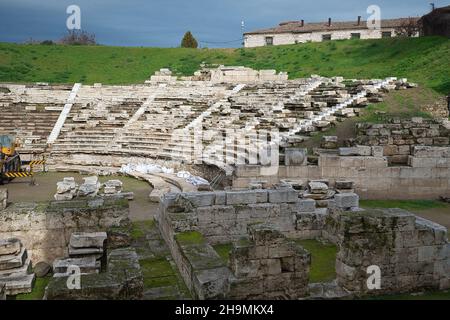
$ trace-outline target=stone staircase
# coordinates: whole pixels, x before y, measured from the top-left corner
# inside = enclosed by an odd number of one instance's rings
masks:
[[[20,240],[15,238],[10,238],[6,239],[0,239],[0,284],[5,284],[5,295],[12,296],[23,293],[31,293],[35,279],[35,274],[31,272],[32,266],[30,258],[28,255],[26,248],[24,248]]]
[[[72,233],[69,245],[69,258],[63,258],[55,259],[53,266],[54,277],[64,277],[70,275],[73,271],[72,267],[74,266],[78,267],[81,274],[86,274],[99,273],[102,269],[106,267],[105,263],[106,259],[106,242],[107,236],[105,232],[98,232],[94,233]]]

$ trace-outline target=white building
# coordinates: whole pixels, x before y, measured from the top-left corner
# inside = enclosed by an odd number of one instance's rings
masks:
[[[318,42],[330,40],[357,39],[376,39],[390,37],[395,37],[397,28],[405,25],[412,21],[416,23],[420,18],[407,18],[389,19],[381,20],[381,28],[375,29],[367,27],[367,22],[363,21],[359,18],[352,22],[333,22],[329,17],[328,22],[310,23],[305,23],[304,20],[298,21],[291,21],[280,23],[277,27],[244,33],[244,47],[254,47],[276,45],[283,45],[310,42]],[[418,36],[417,32],[414,36]]]

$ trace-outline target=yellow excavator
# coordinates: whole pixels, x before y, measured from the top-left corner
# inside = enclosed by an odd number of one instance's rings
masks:
[[[0,185],[6,183],[7,183],[17,177],[27,177],[32,176],[32,172],[22,169],[22,164],[19,153],[16,151],[17,144],[14,136],[8,135],[0,135]]]

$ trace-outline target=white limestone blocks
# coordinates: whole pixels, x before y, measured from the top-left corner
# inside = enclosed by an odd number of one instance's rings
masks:
[[[73,199],[76,194],[78,189],[78,185],[73,177],[66,177],[62,180],[64,181],[57,182],[57,191],[55,195],[54,196],[55,200],[60,201],[69,200]]]
[[[166,68],[163,68],[158,71],[156,71],[154,75],[151,76],[150,81],[150,82],[163,83],[174,82],[178,79],[176,78],[178,77],[172,76],[172,71]],[[148,83],[148,81],[145,82]]]
[[[1,188],[0,191],[0,210],[2,210],[6,209],[7,205],[8,197],[8,190],[4,188]]]
[[[282,188],[278,189],[269,189],[230,191],[204,192],[180,193],[179,195],[190,202],[193,207],[204,207],[218,205],[242,205],[264,203],[294,203],[298,201],[298,192],[291,188]],[[169,205],[176,200],[176,197],[172,197],[169,193],[164,197],[165,205]]]
[[[74,177],[66,177],[61,181],[57,183],[57,191],[53,198],[58,201],[71,200],[76,197],[94,197],[98,195],[100,191],[102,185],[99,181],[97,176],[83,177],[84,183],[79,186],[75,181]],[[104,183],[103,194],[101,195],[108,196],[121,195],[125,198],[132,200],[134,195],[131,193],[122,193],[123,183],[119,180],[109,180]]]
[[[108,181],[104,183],[104,193],[107,194],[114,194],[122,192],[122,188],[123,184],[120,180],[108,180]]]
[[[83,177],[84,183],[79,187],[78,192],[78,196],[85,197],[85,196],[94,197],[98,194],[101,185],[99,181],[97,176],[93,176],[84,178]]]
[[[103,248],[104,246],[104,242],[106,241],[107,237],[107,236],[106,232],[98,232],[94,233],[72,233],[70,240],[70,246],[74,248],[87,248],[85,247]]]

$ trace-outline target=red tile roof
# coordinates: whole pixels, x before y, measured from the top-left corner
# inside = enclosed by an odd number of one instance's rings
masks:
[[[245,35],[258,34],[262,34],[293,33],[303,33],[320,32],[333,31],[346,30],[363,29],[367,29],[367,25],[366,21],[361,21],[359,26],[356,20],[349,22],[331,22],[331,26],[328,25],[328,22],[310,23],[305,22],[303,26],[301,21],[291,21],[280,23],[279,26],[272,28],[256,30],[257,31],[246,32]],[[418,16],[417,17],[409,18],[385,19],[381,20],[381,28],[394,28],[399,26],[410,19],[419,20]]]

